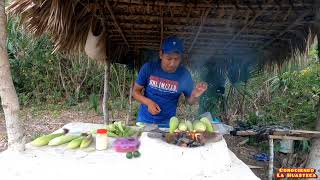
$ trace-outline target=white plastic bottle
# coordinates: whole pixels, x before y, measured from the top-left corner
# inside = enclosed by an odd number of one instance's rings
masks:
[[[97,130],[96,139],[96,150],[103,150],[107,149],[108,143],[108,139],[107,132],[109,132],[105,129],[99,129]]]

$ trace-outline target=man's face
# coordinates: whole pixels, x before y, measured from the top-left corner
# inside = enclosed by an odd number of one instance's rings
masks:
[[[171,73],[176,71],[180,64],[181,60],[181,55],[177,53],[174,53],[166,54],[161,51],[160,50],[161,67],[162,67],[164,71]]]

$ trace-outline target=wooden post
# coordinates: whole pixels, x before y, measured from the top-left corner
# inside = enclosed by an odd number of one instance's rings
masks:
[[[109,124],[109,113],[107,103],[109,99],[109,87],[110,71],[111,59],[110,52],[111,39],[109,38],[107,38],[108,43],[107,44],[107,57],[104,70],[104,89],[103,98],[103,102],[102,106],[103,108],[104,124]]]
[[[125,64],[123,67],[123,80],[122,84],[121,99],[121,111],[123,109],[124,99],[125,94],[126,80],[126,73],[127,69]]]
[[[274,151],[274,147],[273,140],[270,136],[269,139],[269,146],[270,150],[269,163],[268,179],[268,180],[272,180],[273,178],[273,167]]]
[[[132,70],[131,75],[130,85],[129,100],[129,105],[128,112],[126,120],[126,124],[128,125],[132,114],[132,94],[134,83],[134,70]]]
[[[318,40],[318,60],[320,64],[320,32],[318,33],[318,35],[317,35],[317,40]],[[320,29],[320,28],[319,28]],[[320,31],[320,30],[319,31]]]

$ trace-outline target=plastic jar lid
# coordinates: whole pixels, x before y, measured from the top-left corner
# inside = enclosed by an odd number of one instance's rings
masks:
[[[105,129],[97,129],[97,134],[107,134],[108,131]]]

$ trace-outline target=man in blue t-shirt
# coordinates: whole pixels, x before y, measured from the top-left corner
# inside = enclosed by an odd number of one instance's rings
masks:
[[[176,114],[176,110],[179,98],[182,93],[186,96],[188,103],[193,104],[198,101],[198,99],[207,89],[207,84],[203,82],[197,84],[194,89],[194,84],[190,73],[181,63],[183,51],[183,42],[178,38],[174,36],[172,37],[168,37],[163,41],[161,50],[160,51],[160,61],[154,62],[149,62],[143,65],[139,73],[133,89],[133,97],[141,103],[137,118],[138,122],[155,124],[159,124],[159,127],[169,127],[169,119]],[[144,89],[144,94],[141,93]]]

